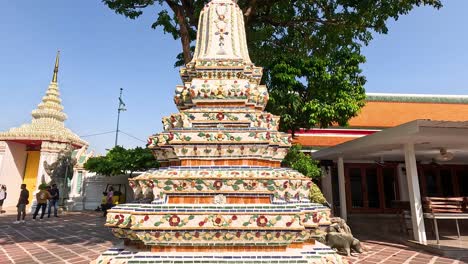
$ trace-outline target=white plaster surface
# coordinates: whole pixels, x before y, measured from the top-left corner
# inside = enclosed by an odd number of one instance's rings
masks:
[[[3,205],[5,208],[13,206],[16,206],[19,197],[20,191],[20,186],[22,182],[25,168],[27,154],[25,145],[17,143],[10,142],[4,143],[5,147],[5,152],[1,155],[2,157],[0,164],[0,184],[3,184],[7,186],[7,199],[5,200]]]
[[[133,192],[128,183],[128,175],[110,176],[105,176],[97,175],[89,173],[83,180],[83,185],[82,189],[83,197],[83,210],[93,210],[97,208],[101,203],[102,193],[105,191],[107,184],[124,184],[126,189],[126,193],[127,201],[133,201]]]

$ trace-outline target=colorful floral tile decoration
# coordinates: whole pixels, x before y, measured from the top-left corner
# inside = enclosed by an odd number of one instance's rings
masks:
[[[183,84],[176,87],[174,101],[180,111],[162,119],[164,130],[149,137],[147,144],[162,167],[156,170],[151,170],[129,180],[136,202],[118,205],[108,211],[106,224],[115,236],[126,241],[127,249],[106,252],[97,260],[101,263],[137,263],[141,260],[156,263],[342,263],[342,258],[329,248],[316,241],[330,224],[330,209],[320,204],[311,203],[309,198],[312,181],[297,171],[279,166],[291,144],[290,135],[278,131],[279,117],[264,111],[269,96],[267,88],[261,84],[262,68],[253,66],[248,54],[242,12],[234,0],[213,0],[206,5],[200,15],[197,40],[193,60],[180,70]]]

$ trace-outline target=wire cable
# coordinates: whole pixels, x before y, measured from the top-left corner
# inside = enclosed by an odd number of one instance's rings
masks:
[[[112,131],[105,132],[93,134],[83,135],[79,137],[83,137],[81,138],[86,137],[96,136],[108,134],[117,132],[114,130]]]
[[[118,131],[136,140],[140,141],[144,143],[148,142],[146,141],[136,137],[121,130]]]

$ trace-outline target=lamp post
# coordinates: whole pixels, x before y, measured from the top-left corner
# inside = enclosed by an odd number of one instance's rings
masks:
[[[115,143],[114,147],[116,147],[118,144],[119,126],[120,116],[121,111],[126,111],[125,107],[125,103],[123,102],[122,97],[123,88],[120,88],[119,104],[118,109],[117,126],[116,130]]]

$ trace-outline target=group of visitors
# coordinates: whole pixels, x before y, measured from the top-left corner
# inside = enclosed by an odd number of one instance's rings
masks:
[[[39,220],[42,220],[45,214],[47,206],[47,217],[50,218],[52,209],[54,209],[54,217],[58,217],[58,211],[59,191],[56,184],[49,186],[45,184],[41,184],[39,187],[39,191],[36,195],[36,200],[37,202],[35,210],[33,214],[33,220],[36,220],[40,210],[41,214]],[[17,220],[13,222],[14,224],[25,223],[26,208],[29,203],[29,191],[26,187],[26,184],[21,184],[21,190],[19,199],[17,205]],[[100,209],[104,212],[103,216],[107,216],[107,210],[111,209],[118,202],[114,200],[119,196],[118,192],[114,193],[113,187],[110,186],[107,192],[103,192],[103,198]],[[7,198],[6,185],[0,185],[0,213],[5,213],[2,209],[3,202]]]
[[[59,191],[56,184],[49,186],[45,184],[41,184],[39,187],[39,191],[36,195],[36,200],[37,202],[35,210],[33,214],[33,220],[35,220],[41,209],[41,213],[40,220],[42,220],[45,214],[46,208],[47,206],[47,212],[48,218],[50,218],[52,206],[54,209],[54,217],[58,217],[58,211]],[[17,206],[17,220],[13,224],[24,223],[25,221],[26,211],[26,207],[29,203],[29,192],[26,187],[26,184],[21,184],[21,190],[20,195]]]

